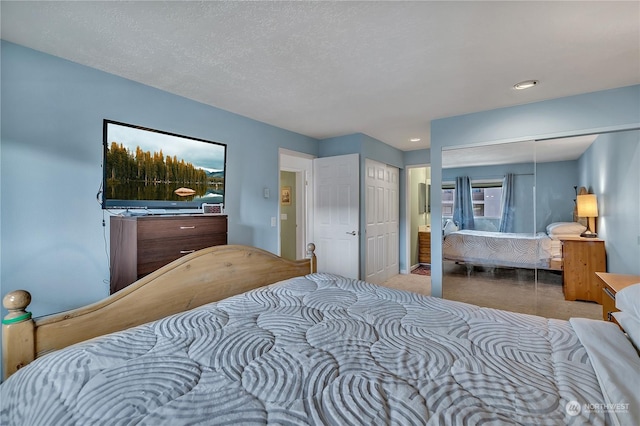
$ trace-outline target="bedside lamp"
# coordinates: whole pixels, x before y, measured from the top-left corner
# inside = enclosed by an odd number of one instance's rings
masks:
[[[577,215],[580,217],[586,217],[588,220],[588,225],[587,230],[580,237],[593,238],[597,237],[597,234],[593,231],[595,228],[595,218],[598,217],[597,199],[595,194],[585,194],[583,195],[577,195]]]

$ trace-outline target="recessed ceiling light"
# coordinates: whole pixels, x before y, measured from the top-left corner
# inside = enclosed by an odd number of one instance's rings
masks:
[[[409,141],[412,142],[417,142],[421,141],[421,138],[410,138]]]
[[[512,87],[517,90],[522,90],[530,88],[535,86],[540,82],[537,80],[528,80],[517,83]]]

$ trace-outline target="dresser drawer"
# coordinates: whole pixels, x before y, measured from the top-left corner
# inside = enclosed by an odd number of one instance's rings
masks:
[[[600,272],[596,272],[595,275],[602,285],[602,298],[603,320],[617,323],[612,314],[619,311],[618,310],[615,305],[617,293],[627,287],[640,282],[640,276],[636,275],[623,274]]]
[[[150,239],[138,241],[138,276],[141,277],[189,253],[209,247],[219,245],[225,245],[227,242],[227,233],[215,233],[210,235],[186,236],[178,238],[173,238],[169,244],[164,239]]]
[[[615,295],[610,289],[605,286],[602,290],[603,291],[602,298],[603,320],[608,321],[616,322],[614,318],[611,314],[619,310],[615,307]]]
[[[178,216],[169,218],[147,218],[138,222],[138,242],[145,241],[145,240],[182,238],[186,237],[210,235],[227,232],[227,220],[226,216],[213,217],[209,216],[195,217],[185,217]]]

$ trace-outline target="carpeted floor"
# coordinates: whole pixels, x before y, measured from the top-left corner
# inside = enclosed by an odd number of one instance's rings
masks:
[[[410,291],[428,296],[431,296],[431,277],[429,276],[414,274],[398,274],[388,280],[382,284],[384,286],[397,289]]]
[[[469,274],[465,265],[458,265],[452,262],[444,262],[443,293],[444,298],[482,306],[541,316],[549,318],[566,319],[573,317],[581,317],[595,319],[602,319],[602,306],[596,303],[577,301],[566,301],[563,294],[561,273],[556,271],[512,269],[487,269],[475,267]],[[537,274],[537,283],[535,279]]]
[[[562,278],[560,273],[551,271],[538,271],[538,282],[534,280],[535,276],[532,270],[499,269],[491,270],[482,270],[476,267],[469,275],[465,266],[456,265],[446,261],[444,267],[443,288],[444,298],[492,308],[537,315],[549,318],[566,319],[577,317],[596,319],[602,319],[602,306],[596,303],[564,300],[562,289]],[[431,295],[431,277],[418,274],[399,274],[381,284],[388,287],[411,291],[426,295]]]

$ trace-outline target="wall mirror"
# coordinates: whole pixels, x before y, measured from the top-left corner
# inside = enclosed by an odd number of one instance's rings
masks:
[[[427,203],[427,184],[425,183],[419,183],[418,186],[418,212],[419,214],[423,214],[428,212]]]
[[[601,135],[589,135],[558,139],[446,148],[442,152],[443,297],[483,306],[555,318],[567,319],[573,315],[600,319],[602,310],[597,302],[565,300],[562,242],[547,232],[548,225],[560,222],[573,223],[577,188],[584,185],[590,191],[598,194],[601,211],[608,212],[624,203],[640,203],[637,185],[633,189],[621,173],[635,169],[630,162],[638,160],[639,132],[635,130]],[[640,257],[640,247],[620,230],[622,226],[635,226],[637,236],[640,231],[640,219],[637,214],[633,217],[617,217],[614,225],[609,215],[600,215],[597,219],[601,237],[606,236],[606,247],[626,247]],[[632,261],[630,257],[609,253],[609,268],[624,274],[624,263]],[[625,202],[623,193],[635,190],[635,196]]]

